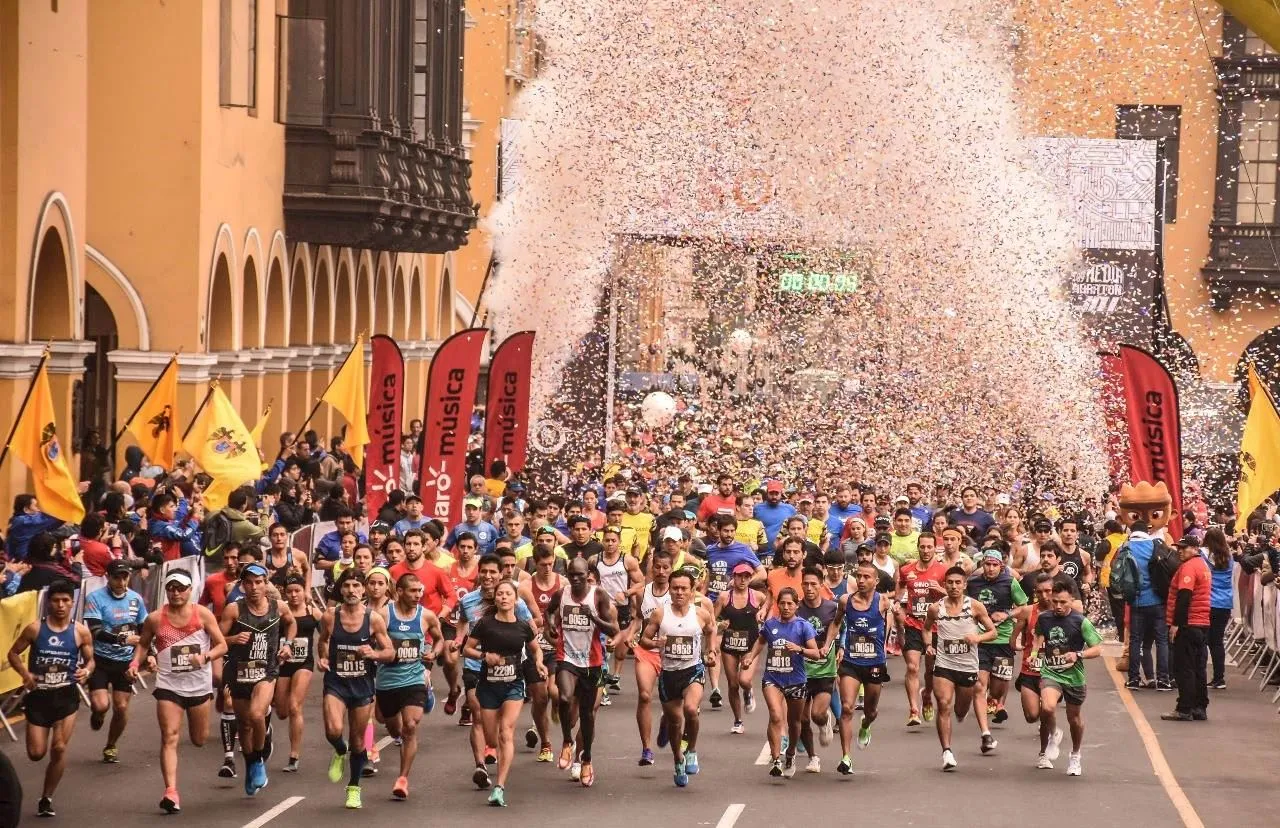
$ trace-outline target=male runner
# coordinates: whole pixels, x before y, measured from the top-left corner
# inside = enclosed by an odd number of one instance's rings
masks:
[[[1022,651],[1020,671],[1014,685],[1019,689],[1025,721],[1029,723],[1038,722],[1040,717],[1040,680],[1043,657],[1038,653],[1033,656],[1035,626],[1040,613],[1051,611],[1054,577],[1042,572],[1037,574],[1034,596],[1036,602],[1014,609],[1016,621],[1012,639],[1018,641]],[[1056,730],[1052,740],[1059,744],[1063,735],[1060,730]]]
[[[388,637],[386,622],[381,614],[371,611],[363,602],[365,588],[359,573],[349,568],[338,577],[337,586],[341,604],[326,611],[321,621],[316,663],[318,669],[325,673],[323,692],[323,715],[326,738],[335,750],[328,772],[329,781],[336,783],[341,779],[344,765],[350,752],[350,774],[346,793],[345,808],[354,809],[362,808],[360,781],[368,757],[365,733],[372,712],[375,694],[372,661],[388,663],[394,660],[395,652]],[[344,723],[348,729],[350,745],[343,739]]]
[[[619,533],[604,532],[603,537],[603,552],[588,559],[589,567],[598,573],[600,588],[613,602],[619,628],[630,626],[632,598],[643,590],[644,578],[637,559],[622,552]],[[609,691],[613,693],[621,692],[619,688],[621,665],[629,649],[629,640],[627,636],[618,636],[616,644],[611,650],[608,669],[604,679]]]
[[[526,685],[531,697],[533,725],[525,732],[526,747],[532,748],[540,746],[537,762],[550,762],[553,758],[550,739],[550,712],[552,704],[556,706],[558,715],[559,695],[554,677],[556,673],[556,648],[545,635],[539,634],[537,640],[542,652],[543,664],[552,680]],[[551,600],[569,585],[568,579],[555,571],[556,560],[553,552],[549,549],[539,547],[534,553],[535,572],[528,585],[538,612],[545,620]],[[605,527],[605,536],[617,538],[619,534],[617,527]]]
[[[880,573],[870,561],[859,561],[854,573],[855,591],[839,599],[838,611],[826,634],[833,638],[839,635],[840,626],[844,628],[843,654],[839,668],[842,707],[840,732],[842,755],[837,771],[845,776],[852,773],[851,747],[853,736],[852,726],[859,690],[864,693],[862,718],[858,732],[858,747],[863,750],[871,744],[870,727],[877,717],[882,684],[888,680],[885,648],[888,619],[893,609],[893,602],[886,594],[876,591]]]
[[[651,703],[662,667],[661,656],[655,651],[641,646],[634,649],[635,657],[635,678],[637,690],[636,718],[642,749],[638,765],[649,766],[655,761],[651,743],[652,726]],[[649,561],[649,581],[640,595],[633,596],[632,626],[628,634],[638,644],[641,633],[656,609],[670,605],[669,580],[673,567],[672,555],[666,548],[660,548],[651,553]]]
[[[547,630],[556,644],[556,667],[555,680],[559,695],[559,714],[563,743],[558,765],[563,771],[575,763],[573,729],[580,719],[579,746],[581,768],[579,778],[583,787],[590,787],[594,781],[591,751],[595,730],[595,706],[597,690],[603,683],[603,655],[602,634],[612,636],[619,632],[613,599],[601,588],[588,585],[588,564],[581,559],[576,559],[568,565],[567,577],[570,585],[552,598],[547,609]]]
[[[50,584],[46,592],[46,616],[27,625],[18,636],[8,652],[9,663],[18,674],[27,693],[24,700],[26,720],[26,748],[28,757],[33,763],[50,756],[36,813],[40,817],[55,817],[52,799],[65,768],[67,748],[73,732],[80,699],[78,685],[90,676],[94,668],[92,636],[86,624],[74,622],[72,616],[75,588],[69,581],[59,579]]]
[[[143,596],[127,587],[133,570],[125,560],[115,559],[106,566],[108,585],[89,594],[86,598],[83,617],[93,637],[94,655],[94,671],[89,680],[91,713],[90,726],[93,731],[101,730],[109,707],[112,715],[102,759],[106,764],[119,762],[117,744],[126,726],[129,706],[133,695],[133,681],[127,677],[128,666],[138,639],[138,632],[148,613]]]
[[[241,747],[245,762],[245,793],[252,796],[267,785],[266,759],[269,755],[266,750],[267,726],[280,664],[286,661],[291,653],[290,641],[296,636],[296,623],[285,602],[267,597],[268,571],[261,564],[253,563],[241,568],[239,586],[244,596],[225,607],[220,626],[229,648],[224,678],[229,687],[238,724]]]
[[[810,624],[821,657],[816,660],[805,659],[806,693],[800,739],[810,758],[805,772],[821,773],[821,762],[813,743],[813,727],[817,726],[819,743],[826,747],[832,740],[835,720],[841,711],[831,711],[833,701],[839,706],[839,701],[833,698],[839,657],[840,605],[823,590],[821,570],[813,566],[803,569],[801,598],[795,615]]]
[[[998,725],[1009,718],[1004,710],[1004,699],[1013,676],[1014,652],[1009,640],[1014,623],[1013,608],[1027,604],[1027,598],[1020,585],[1006,566],[1001,551],[997,549],[988,549],[982,553],[980,571],[968,577],[966,589],[968,596],[982,602],[996,628],[997,634],[995,638],[979,647],[979,672],[975,695],[975,717],[980,728],[982,752],[988,753],[996,749],[998,743],[989,731],[988,716]]]
[[[1101,652],[1101,639],[1090,621],[1072,606],[1073,596],[1066,581],[1060,579],[1053,584],[1052,610],[1038,614],[1035,629],[1035,652],[1043,658],[1040,685],[1040,752],[1037,768],[1052,769],[1052,762],[1059,753],[1056,720],[1056,706],[1060,700],[1065,700],[1072,745],[1067,772],[1070,777],[1082,775],[1081,756],[1084,727],[1082,708],[1086,695],[1084,659],[1097,657]]]
[[[709,608],[691,605],[693,578],[686,572],[679,570],[668,577],[669,606],[655,608],[645,624],[640,643],[645,649],[661,651],[662,667],[658,687],[674,760],[674,781],[677,787],[687,787],[690,776],[699,772],[696,745],[699,728],[699,705],[705,680],[704,661],[709,666],[715,663],[717,648],[715,620]]]
[[[943,547],[943,554],[940,561],[945,568],[959,566],[965,570],[966,574],[972,573],[975,567],[974,562],[964,551],[964,547],[967,536],[962,528],[954,525],[949,525],[942,531]]]
[[[942,750],[943,771],[953,771],[957,764],[951,745],[951,713],[954,708],[957,721],[962,723],[972,704],[979,666],[977,648],[982,642],[994,640],[997,632],[984,606],[965,595],[967,576],[962,567],[954,566],[946,571],[944,583],[947,596],[929,607],[923,634],[927,655],[934,655],[933,690],[938,706],[936,727]]]
[[[917,540],[917,560],[908,562],[899,568],[897,599],[904,615],[903,658],[906,666],[905,689],[909,704],[908,727],[919,727],[923,713],[924,721],[931,721],[935,715],[931,699],[934,658],[927,654],[923,634],[924,624],[930,605],[943,594],[942,583],[947,568],[935,560],[936,541],[933,535],[923,531]],[[921,684],[921,663],[923,659],[925,681]]]

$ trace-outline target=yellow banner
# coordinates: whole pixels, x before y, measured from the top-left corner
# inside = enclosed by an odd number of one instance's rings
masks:
[[[340,412],[349,424],[344,439],[346,450],[350,453],[358,468],[363,466],[364,448],[370,441],[367,426],[367,414],[366,397],[368,390],[365,375],[363,336],[360,336],[322,398]]]
[[[173,468],[177,438],[175,434],[178,422],[178,362],[175,356],[166,367],[126,427],[133,436],[137,444],[152,462],[168,470]]]
[[[14,455],[31,470],[34,483],[33,492],[36,496],[40,510],[64,521],[78,523],[84,519],[84,508],[80,497],[76,478],[69,470],[57,436],[53,399],[43,361],[34,378],[28,400],[12,436],[9,446]]]
[[[1248,381],[1250,393],[1250,406],[1242,437],[1239,456],[1241,469],[1238,491],[1237,527],[1243,527],[1250,513],[1280,488],[1280,419],[1273,402],[1250,364],[1248,368]]]
[[[205,472],[231,489],[258,478],[260,474],[260,456],[249,431],[221,388],[215,385],[208,402],[191,428],[183,447]]]
[[[21,593],[0,601],[0,653],[4,654],[0,668],[0,694],[7,693],[20,687],[22,683],[20,676],[8,661],[7,654],[25,627],[37,619],[39,592],[34,590]]]

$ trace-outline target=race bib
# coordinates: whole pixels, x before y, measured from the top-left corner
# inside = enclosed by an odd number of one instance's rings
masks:
[[[565,612],[562,618],[562,626],[564,629],[585,632],[591,629],[593,621],[586,608],[580,605],[574,605],[566,608]]]
[[[795,666],[790,654],[785,650],[785,642],[776,642],[774,646],[770,648],[769,656],[766,664],[766,668],[769,672],[778,673],[789,673],[793,671]]]
[[[290,640],[290,652],[289,663],[305,663],[309,657],[311,641],[309,637],[303,637],[301,638],[295,638]]]
[[[267,678],[267,665],[265,661],[257,660],[248,660],[237,662],[236,673],[236,681],[241,684],[261,682]]]
[[[1044,660],[1041,654],[1037,653],[1034,657],[1029,660],[1028,667],[1037,674],[1040,673],[1043,667]]]
[[[487,681],[492,682],[508,683],[513,682],[517,679],[518,657],[512,656],[504,656],[502,662],[496,665],[485,663],[485,674]]]
[[[42,689],[57,689],[67,686],[70,682],[70,674],[66,667],[59,664],[55,665],[51,664],[44,667],[37,675],[37,685]]]
[[[727,649],[742,651],[747,649],[749,645],[749,636],[747,631],[730,629],[726,631],[725,637],[723,641],[723,646]]]
[[[338,651],[337,663],[334,668],[337,677],[353,679],[366,677],[367,673],[367,667],[365,659],[357,653],[354,648],[347,649],[343,648]]]
[[[392,638],[392,643],[395,653],[396,661],[404,663],[419,661],[421,656],[420,641],[417,639],[398,639]]]
[[[713,571],[709,579],[708,586],[708,592],[717,594],[728,590],[729,586],[728,578],[718,574]]]
[[[853,638],[848,644],[848,652],[851,657],[865,659],[875,658],[877,655],[876,641],[869,637],[860,635]]]
[[[931,603],[926,595],[916,597],[912,605],[912,615],[922,619],[926,617]]]
[[[1044,660],[1044,665],[1053,670],[1065,670],[1069,669],[1073,666],[1070,660],[1070,651],[1064,651],[1059,648],[1055,648]]]
[[[668,658],[674,660],[685,660],[694,658],[694,645],[692,636],[666,636],[663,654]]]
[[[942,645],[941,652],[950,656],[957,656],[968,655],[972,650],[972,646],[967,640],[959,639],[942,639]]]
[[[991,673],[992,677],[1007,681],[1012,679],[1013,675],[1013,659],[1008,656],[1000,656],[993,659]]]
[[[193,661],[193,657],[201,652],[201,644],[181,644],[173,645],[170,650],[171,671],[175,673],[183,673],[195,671],[197,667]]]

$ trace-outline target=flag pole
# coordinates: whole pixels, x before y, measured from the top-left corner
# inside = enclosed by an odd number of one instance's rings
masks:
[[[177,358],[176,352],[167,364],[150,386],[141,400],[126,420],[124,425],[114,437],[112,443],[107,449],[109,454],[128,429],[133,420],[139,413],[168,371],[170,367],[175,365]]]
[[[320,408],[324,401],[324,397],[331,388],[333,383],[345,367],[356,351],[359,346],[362,350],[364,334],[363,330],[358,336],[356,341],[339,367],[334,373],[334,377],[330,380],[325,390],[317,399],[315,404],[301,426],[291,433],[296,438],[303,433]],[[283,455],[286,447],[281,445],[275,459],[279,460]]]
[[[0,469],[9,453],[10,444],[21,420],[42,370],[45,366],[50,354],[50,349],[46,346],[17,414],[2,450],[0,450]]]
[[[182,435],[182,441],[184,444],[187,438],[203,410],[211,399],[214,390],[218,385],[218,380],[216,379],[210,383],[207,393],[197,408],[190,423]]]

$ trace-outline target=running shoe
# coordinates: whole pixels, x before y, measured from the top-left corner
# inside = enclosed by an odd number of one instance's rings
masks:
[[[103,763],[111,764],[115,764],[119,762],[119,752],[117,746],[108,746],[103,749],[102,756]]]
[[[1218,680],[1208,685],[1211,689],[1220,690],[1226,689],[1227,687],[1225,680]]]
[[[827,719],[822,725],[819,730],[819,742],[821,746],[829,746],[832,741],[834,733],[834,716],[828,711]]]
[[[943,771],[952,771],[958,766],[953,752],[949,749],[945,749],[942,754]]]
[[[1060,754],[1060,744],[1063,738],[1063,733],[1061,729],[1055,729],[1048,742],[1045,748],[1044,755],[1051,762],[1057,760]]]
[[[496,749],[487,747],[484,750],[484,761],[485,765],[496,765],[497,761]]]
[[[1166,692],[1170,692],[1176,689],[1175,685],[1170,681],[1164,680],[1162,681],[1157,681],[1155,686],[1158,691]]]
[[[540,738],[536,727],[531,725],[525,733],[525,738],[526,746],[531,749],[539,746]]]
[[[258,791],[256,784],[256,776],[254,772],[254,763],[247,761],[245,770],[244,789],[245,794],[250,797],[255,796]]]
[[[922,723],[921,717],[915,711],[909,712],[909,715],[906,724],[907,727],[919,727]]]
[[[770,777],[781,778],[783,774],[783,761],[780,757],[776,757],[772,760],[769,772]]]
[[[935,717],[935,707],[931,704],[925,704],[923,707],[923,718],[925,722],[933,722]]]
[[[740,720],[735,720],[730,730],[730,734],[740,735],[744,733],[745,731],[744,723]]]
[[[1151,679],[1144,682],[1143,689],[1158,689],[1158,681]]]
[[[463,727],[470,727],[473,723],[473,715],[469,706],[465,706],[459,716],[458,726]]]
[[[574,745],[570,743],[562,746],[557,763],[558,768],[562,770],[568,770],[574,760]]]
[[[489,788],[490,784],[490,778],[488,773],[483,765],[478,765],[475,770],[472,778],[474,783],[478,789],[483,790]]]
[[[700,766],[696,752],[692,750],[685,751],[685,759],[684,764],[686,773],[691,776],[696,775],[700,772]]]
[[[437,698],[433,688],[428,684],[427,692],[427,696],[425,710],[425,714],[430,714],[435,708],[437,704]]]
[[[805,769],[807,773],[820,774],[821,772],[821,761],[819,756],[812,756],[808,762]]]
[[[600,705],[603,707],[612,706],[612,701],[610,695],[610,691],[608,688],[604,688],[601,696]]]
[[[181,811],[178,792],[171,788],[166,790],[162,799],[159,804],[159,808],[166,813],[171,814],[179,813]]]
[[[375,743],[370,743],[367,749],[368,762],[374,764],[380,763],[380,752]]]
[[[397,801],[405,801],[408,797],[408,782],[407,777],[402,776],[397,778],[392,789],[392,798]]]
[[[583,762],[580,768],[579,781],[583,787],[590,787],[594,784],[595,776],[593,765],[589,762]]]
[[[744,690],[745,706],[746,712],[749,714],[754,712],[756,708],[756,701],[754,693],[751,689]]]
[[[1037,769],[1054,769],[1053,761],[1047,757],[1045,753],[1041,753],[1038,758],[1037,764],[1036,765]]]
[[[538,753],[536,761],[542,763],[549,763],[554,761],[554,755],[550,745],[543,744]]]
[[[718,687],[714,688],[709,697],[709,701],[712,709],[715,710],[721,709],[723,702],[721,693]]]
[[[327,774],[328,778],[331,783],[336,783],[340,781],[345,773],[346,763],[346,754],[339,754],[336,751],[331,759]]]
[[[984,755],[990,753],[996,749],[998,745],[997,740],[989,732],[981,735],[980,746],[981,751]]]
[[[1081,754],[1077,753],[1071,753],[1069,756],[1067,772],[1067,776],[1082,776]]]
[[[446,698],[444,708],[444,714],[451,717],[456,712],[458,699],[460,695],[460,691],[452,687]]]
[[[669,743],[665,718],[665,716],[659,724],[657,736],[657,745],[659,749],[666,747]]]
[[[37,817],[51,818],[57,815],[53,807],[52,801],[50,797],[42,797],[38,802],[36,813]]]
[[[784,758],[783,773],[784,778],[793,778],[796,772],[795,760],[795,756],[793,753],[792,755],[788,755]]]
[[[1131,690],[1135,690],[1146,689],[1142,682],[1135,680],[1127,680],[1124,685],[1125,688]]]
[[[610,674],[606,673],[605,678],[605,683],[608,690],[615,693],[621,693],[621,685],[620,687],[621,676],[616,674]]]
[[[370,778],[378,774],[378,768],[371,764],[366,764],[361,771],[361,778]]]
[[[362,802],[361,789],[359,785],[348,785],[346,789],[345,807],[348,809],[362,809]]]
[[[253,777],[255,789],[260,790],[268,786],[268,776],[265,758],[259,758],[250,767],[250,771]]]
[[[851,775],[853,771],[851,758],[848,755],[842,756],[841,760],[837,767],[837,772],[842,775]]]
[[[283,772],[296,773],[299,769],[299,757],[290,757],[288,762],[282,769]]]
[[[864,750],[870,746],[872,739],[870,727],[869,725],[865,725],[859,728],[857,738],[857,742],[859,749]]]
[[[641,750],[642,752],[638,764],[640,766],[653,766],[655,757],[652,750],[647,748]]]
[[[101,712],[95,711],[91,712],[90,724],[91,730],[98,731],[103,727],[106,716],[106,712],[105,710]]]
[[[1003,704],[998,704],[996,711],[992,718],[992,722],[996,724],[1003,724],[1008,720],[1009,715]]]
[[[686,787],[689,783],[689,777],[686,771],[684,760],[675,762],[674,769],[674,784],[678,787]]]
[[[219,778],[228,778],[232,779],[236,778],[237,774],[234,757],[230,756],[226,756],[218,772]]]
[[[507,807],[505,799],[505,792],[503,786],[496,786],[491,793],[487,801],[489,806],[496,807]]]
[[[580,781],[582,770],[582,764],[576,760],[570,765],[569,772],[570,779],[574,781]]]

